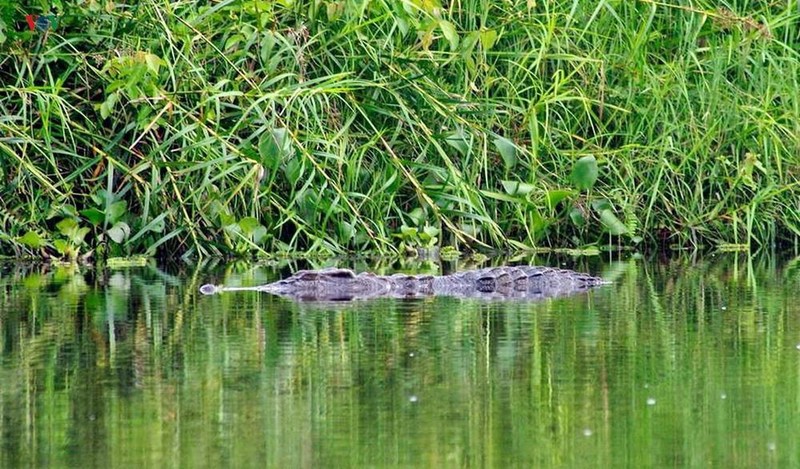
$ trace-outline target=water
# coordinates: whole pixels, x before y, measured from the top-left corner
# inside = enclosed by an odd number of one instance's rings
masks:
[[[589,266],[615,283],[587,294],[535,303],[462,301],[457,299],[381,300],[314,308],[250,291],[203,297],[197,289],[209,280],[230,284],[259,284],[275,278],[275,270],[235,265],[226,271],[137,269],[112,270],[101,276],[87,269],[5,266],[0,272],[0,467],[130,467],[467,467],[799,467],[800,463],[800,308],[796,293],[800,278],[797,262],[750,261],[732,256],[704,263],[681,259],[660,263],[634,260]]]

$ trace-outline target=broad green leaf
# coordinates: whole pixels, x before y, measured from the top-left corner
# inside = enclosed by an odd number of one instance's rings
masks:
[[[517,181],[503,180],[501,182],[506,193],[510,195],[526,195],[534,191],[536,187],[534,185]]]
[[[76,208],[72,205],[70,204],[65,204],[60,207],[60,213],[66,217],[70,217],[74,218],[78,217],[78,212]]]
[[[244,36],[240,34],[234,34],[226,40],[224,47],[224,51],[229,51],[236,48],[240,42],[244,40]]]
[[[345,9],[344,6],[344,2],[338,2],[332,1],[327,4],[327,10],[326,12],[328,21],[332,22],[336,20],[341,17]]]
[[[148,70],[154,74],[158,74],[159,68],[162,65],[166,64],[166,62],[156,55],[151,53],[146,53],[144,57],[147,65]]]
[[[576,207],[574,207],[569,211],[569,216],[574,225],[580,228],[584,227],[586,224],[586,220],[584,216],[583,211]]]
[[[439,20],[439,26],[441,29],[445,38],[449,41],[451,51],[455,51],[458,47],[459,43],[459,36],[453,24],[448,21],[444,20]]]
[[[420,46],[424,51],[428,51],[433,40],[434,35],[432,30],[422,28],[418,34],[418,37],[420,42]]]
[[[436,227],[430,225],[426,225],[423,229],[423,232],[432,238],[438,236],[440,232],[440,230]]]
[[[165,218],[165,214],[163,214],[158,217],[149,223],[145,228],[147,228],[151,231],[157,233],[162,233],[166,225],[164,220]]]
[[[81,210],[80,214],[84,216],[92,225],[96,226],[102,223],[105,219],[105,214],[100,210],[96,208],[88,208],[90,209]]]
[[[262,63],[266,65],[270,63],[270,59],[273,55],[272,52],[276,43],[275,37],[273,33],[269,30],[265,30],[262,36],[260,44],[260,56]],[[273,72],[274,70],[268,68],[267,72]]]
[[[220,219],[220,223],[223,227],[227,227],[232,225],[236,225],[235,217],[227,212],[222,212],[222,210],[219,214]]]
[[[53,246],[56,250],[58,252],[63,255],[67,254],[69,250],[69,246],[65,240],[61,239],[57,239],[53,241]]]
[[[116,195],[112,192],[105,189],[99,189],[96,193],[92,195],[92,199],[99,205],[104,205],[113,203],[116,199]]]
[[[256,218],[252,217],[245,217],[239,221],[239,226],[243,234],[249,236],[261,225]]]
[[[594,185],[598,177],[598,167],[595,157],[590,155],[581,158],[574,164],[571,176],[571,182],[578,190],[588,190]]]
[[[425,214],[423,208],[418,207],[409,212],[408,216],[414,223],[414,225],[420,225],[424,222],[425,218]]]
[[[480,36],[477,31],[473,31],[464,37],[464,38],[461,42],[462,59],[468,60],[473,50],[475,45],[479,42]]]
[[[530,224],[529,225],[532,231],[536,234],[541,234],[545,229],[549,227],[549,222],[545,218],[541,216],[537,210],[531,209],[529,213]]]
[[[88,227],[79,227],[81,228],[76,228],[70,236],[70,240],[72,244],[76,246],[82,244],[86,235],[91,231]]]
[[[115,223],[126,213],[127,205],[127,201],[122,200],[112,203],[108,209],[108,219],[111,224]]]
[[[260,135],[258,146],[259,153],[265,166],[272,167],[281,160],[281,153],[273,135],[271,132],[265,132]]]
[[[139,129],[144,129],[150,126],[152,121],[153,109],[148,106],[141,106],[138,110],[136,118],[136,122]],[[209,108],[206,112],[206,120],[214,120],[214,110]]]
[[[552,209],[559,203],[566,198],[571,196],[574,194],[572,190],[559,189],[548,191],[546,195],[546,200],[549,208]]]
[[[525,203],[526,201],[522,198],[510,196],[499,192],[484,190],[480,190],[481,195],[490,198],[497,200],[500,200],[513,203]]]
[[[433,16],[439,16],[442,6],[440,0],[412,0],[408,2],[402,2],[406,12],[412,15],[416,15],[419,9]]]
[[[293,144],[290,132],[287,128],[276,128],[271,131],[276,143],[282,152],[282,156],[287,157],[293,155]]]
[[[254,229],[251,237],[253,242],[256,244],[261,244],[265,239],[268,232],[265,226],[260,225]]]
[[[163,212],[144,226],[140,228],[138,232],[128,239],[128,243],[134,243],[135,241],[149,232],[160,233],[164,231],[165,225],[164,219],[171,214],[167,212]],[[148,250],[154,246],[152,244],[148,245]]]
[[[111,92],[100,106],[100,114],[102,119],[108,118],[113,112],[115,106],[118,100],[119,96],[117,92]]]
[[[616,217],[616,215],[610,210],[602,210],[600,213],[600,218],[601,222],[612,235],[619,235],[624,234],[628,232],[628,230],[624,223]]]
[[[241,227],[240,227],[238,223],[232,223],[224,226],[223,225],[223,230],[229,233],[233,234],[242,233]]]
[[[353,224],[341,220],[338,224],[338,232],[341,243],[346,243],[350,241],[356,233]]]
[[[276,128],[269,132],[265,132],[260,135],[258,145],[259,153],[262,158],[262,162],[265,167],[272,168],[276,166],[279,162],[293,155],[294,153],[290,134],[286,128]]]
[[[395,17],[395,21],[398,28],[402,36],[403,36],[407,35],[410,28],[409,27],[409,23],[404,18],[397,16],[399,17]]]
[[[494,139],[494,144],[498,151],[501,155],[507,169],[513,169],[517,162],[517,147],[513,142],[503,137],[499,136]]]
[[[438,241],[438,237],[440,230],[436,227],[430,225],[426,225],[421,233],[419,233],[419,238],[422,242],[424,247],[431,247],[435,245]]]
[[[45,244],[44,240],[39,236],[39,234],[33,231],[28,231],[26,234],[18,238],[18,242],[32,248],[37,249],[44,246]]]
[[[56,227],[62,235],[68,236],[70,232],[74,230],[78,225],[77,221],[72,218],[65,218],[56,224]]]
[[[492,49],[497,39],[498,35],[495,30],[489,29],[491,30],[484,30],[480,32],[480,40],[482,47],[484,51],[488,51]]]
[[[613,205],[606,199],[594,199],[591,203],[593,209],[598,213],[602,212],[604,210],[613,210]]]
[[[418,232],[417,228],[413,227],[409,227],[405,225],[402,225],[400,229],[401,230],[401,234],[404,239],[412,239],[416,237]]]
[[[284,171],[288,180],[291,185],[296,185],[303,175],[304,169],[302,162],[298,159],[293,159],[288,161],[285,165]]]
[[[458,151],[463,155],[467,155],[470,149],[469,144],[467,137],[462,130],[460,130],[447,136],[445,140],[447,143]]]

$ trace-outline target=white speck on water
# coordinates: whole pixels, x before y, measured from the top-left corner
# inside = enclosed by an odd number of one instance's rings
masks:
[[[769,442],[767,445],[768,450],[771,451],[775,451],[776,449],[776,443],[774,442]]]
[[[727,395],[726,393],[722,393],[720,396],[720,398],[724,400],[725,399],[727,399]]]
[[[413,357],[415,356],[414,352],[410,352],[409,355],[409,357]]]
[[[648,406],[652,406],[656,404],[656,399],[651,397],[652,398],[648,398],[647,401],[646,400]]]
[[[644,386],[645,389],[648,389],[649,388],[649,384],[647,383],[645,383]]]
[[[583,431],[583,435],[586,437],[588,437],[592,436],[593,432],[590,428],[585,428]]]
[[[800,349],[800,345],[799,343],[796,347],[799,351]]]
[[[409,397],[409,402],[414,403],[418,402],[418,396],[414,395],[413,395]]]
[[[726,306],[722,306],[721,309],[721,310],[725,311],[723,310],[727,310],[727,307]]]

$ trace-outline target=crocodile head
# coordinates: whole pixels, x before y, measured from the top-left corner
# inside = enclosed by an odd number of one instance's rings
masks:
[[[351,269],[328,268],[321,270],[311,271],[305,270],[299,271],[290,277],[264,286],[262,290],[267,292],[301,301],[349,301],[354,299],[375,297],[388,294],[391,289],[390,283],[383,277],[370,273],[355,274]]]

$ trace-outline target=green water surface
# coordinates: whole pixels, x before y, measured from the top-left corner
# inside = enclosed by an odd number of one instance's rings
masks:
[[[728,257],[706,261],[693,260],[593,262],[576,267],[608,278],[615,283],[586,294],[537,302],[460,300],[451,298],[391,299],[327,305],[304,305],[258,293],[241,292],[203,297],[197,288],[209,280],[230,285],[252,285],[272,280],[288,271],[248,266],[223,269],[161,269],[154,267],[100,271],[63,267],[4,266],[0,272],[0,467],[737,467],[800,467],[800,267],[796,263]]]

